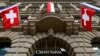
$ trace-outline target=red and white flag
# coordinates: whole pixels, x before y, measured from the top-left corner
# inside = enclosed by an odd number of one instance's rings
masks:
[[[54,3],[52,2],[48,2],[47,5],[47,12],[55,12]]]
[[[18,26],[20,22],[19,20],[19,16],[18,5],[16,4],[11,6],[10,6],[0,10],[0,15],[2,18],[2,20],[3,26],[5,30],[10,28],[14,26]]]
[[[91,8],[86,8],[83,6],[81,6],[81,15],[82,13],[81,17],[81,21],[82,27],[88,30],[88,31],[92,31],[92,25],[91,27],[92,21],[92,17],[95,13],[95,10],[89,9]]]

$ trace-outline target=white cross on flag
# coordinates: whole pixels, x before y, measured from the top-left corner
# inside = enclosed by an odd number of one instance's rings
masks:
[[[0,10],[0,14],[2,18],[3,26],[5,30],[10,28],[14,26],[18,26],[19,24],[19,16],[18,5],[16,4],[2,9]]]
[[[82,16],[81,17],[81,21],[82,27],[90,31],[92,31],[91,22],[92,24],[92,17],[95,13],[95,11],[89,8],[84,8],[86,7],[81,6],[81,12]]]

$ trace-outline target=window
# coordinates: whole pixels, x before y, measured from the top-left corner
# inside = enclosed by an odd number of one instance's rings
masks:
[[[80,19],[82,17],[79,15],[73,15],[74,19]]]
[[[7,37],[0,37],[0,56],[4,56],[7,52],[8,48],[9,49],[11,45],[11,39],[10,39]]]
[[[93,38],[91,43],[93,48],[96,52],[96,56],[100,56],[100,38]]]

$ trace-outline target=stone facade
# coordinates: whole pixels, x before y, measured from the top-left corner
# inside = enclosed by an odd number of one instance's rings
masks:
[[[95,23],[97,21],[92,21],[94,22],[92,25],[93,29],[93,32],[90,32],[83,29],[82,28],[80,24],[80,16],[81,16],[79,7],[80,5],[79,3],[83,1],[84,2],[90,3],[95,5],[95,2],[92,0],[65,0],[61,1],[57,0],[53,1],[55,4],[56,12],[54,13],[46,13],[46,3],[49,1],[43,0],[45,1],[35,0],[37,1],[29,0],[26,1],[24,1],[20,2],[23,4],[19,5],[20,11],[21,24],[17,27],[15,27],[9,30],[5,31],[1,30],[4,28],[0,27],[0,37],[4,37],[5,36],[11,39],[12,41],[11,48],[10,48],[5,56],[15,56],[13,55],[20,56],[33,56],[36,50],[43,45],[44,45],[45,39],[50,38],[50,36],[54,37],[53,40],[49,39],[47,40],[52,42],[55,38],[57,42],[59,47],[60,46],[66,49],[69,56],[96,56],[91,44],[91,40],[94,38],[96,38],[100,37],[99,30],[99,24],[97,24]],[[8,0],[4,2],[8,4],[19,2],[19,0]],[[33,5],[25,11],[20,10],[22,9],[27,5],[31,3]],[[39,6],[43,3],[41,3],[42,1],[45,5],[45,7],[41,10],[39,10]],[[57,3],[61,4],[63,10],[59,10],[57,6],[56,5]],[[75,6],[70,6],[73,4]],[[99,16],[100,14],[98,13],[97,15]],[[99,18],[98,16],[97,20]],[[28,17],[31,16],[30,18]]]

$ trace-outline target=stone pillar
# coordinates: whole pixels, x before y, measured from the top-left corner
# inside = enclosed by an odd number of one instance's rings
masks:
[[[22,24],[22,30],[24,34],[29,34],[29,25],[27,24]]]
[[[73,25],[72,27],[73,23],[71,22],[66,22],[66,34],[70,35],[71,33],[72,35],[72,31]]]
[[[28,19],[29,29],[30,34],[33,35],[36,33],[36,29],[35,24],[37,20],[36,17],[32,17]]]
[[[78,34],[79,30],[79,26],[74,26],[73,29],[73,34]]]
[[[33,23],[29,23],[29,30],[31,35],[34,35],[36,32],[35,22],[31,22]]]

